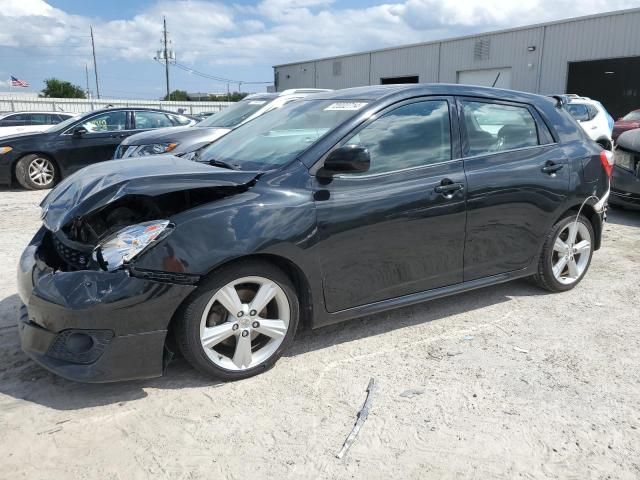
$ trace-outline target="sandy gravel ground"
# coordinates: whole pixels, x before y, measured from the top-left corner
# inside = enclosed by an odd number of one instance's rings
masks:
[[[20,351],[15,324],[17,301],[14,274],[19,254],[38,226],[39,193],[0,190],[0,479],[63,479],[237,479],[340,479],[345,478],[382,479],[471,478],[640,479],[640,213],[612,212],[603,249],[597,252],[585,281],[570,293],[552,295],[543,293],[523,280],[307,333],[298,338],[293,349],[267,374],[245,381],[220,385],[196,373],[182,359],[172,364],[164,378],[107,385],[80,385],[56,377],[37,367]],[[335,458],[360,409],[370,377],[378,381],[370,415],[350,453],[342,460]]]

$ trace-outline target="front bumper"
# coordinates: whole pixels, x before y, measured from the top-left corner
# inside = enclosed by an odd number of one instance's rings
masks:
[[[37,250],[43,235],[41,230],[23,253],[18,268],[18,291],[24,305],[20,310],[18,322],[22,348],[33,360],[54,373],[71,380],[87,382],[107,382],[160,376],[163,371],[164,348],[168,325],[177,307],[195,287],[132,277],[125,271],[109,272],[86,270],[70,272],[56,272],[44,262]]]
[[[14,162],[17,158],[16,152],[12,151],[5,154],[0,155],[0,185],[10,185],[12,182],[12,166]]]

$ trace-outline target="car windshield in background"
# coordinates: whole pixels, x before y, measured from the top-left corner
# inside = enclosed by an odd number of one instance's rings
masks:
[[[633,111],[624,116],[622,119],[626,121],[640,121],[640,111]]]
[[[208,127],[233,128],[241,123],[267,104],[272,99],[256,99],[254,100],[247,100],[241,101],[205,119],[196,125],[200,127]]]
[[[301,100],[290,104],[261,116],[240,128],[229,133],[203,151],[201,158],[204,162],[221,162],[242,170],[265,170],[288,163],[327,133],[362,109],[367,103],[330,100]]]

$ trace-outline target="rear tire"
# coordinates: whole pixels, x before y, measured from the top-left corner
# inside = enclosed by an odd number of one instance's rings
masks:
[[[58,173],[57,168],[53,160],[46,156],[39,154],[30,154],[18,159],[15,170],[16,178],[20,185],[26,189],[33,190],[49,189],[53,187],[57,181],[58,177]]]
[[[593,247],[595,235],[590,221],[583,215],[569,212],[556,223],[550,230],[544,242],[538,263],[538,272],[532,277],[538,286],[552,292],[560,292],[567,291],[575,287],[584,277],[589,268],[593,252]]]
[[[299,320],[299,304],[295,288],[287,275],[277,267],[265,261],[243,261],[222,268],[211,274],[190,296],[178,311],[175,335],[178,346],[182,354],[193,367],[205,374],[226,381],[244,379],[263,372],[272,367],[293,341]]]

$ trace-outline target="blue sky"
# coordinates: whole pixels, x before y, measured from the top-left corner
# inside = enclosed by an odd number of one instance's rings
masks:
[[[89,33],[89,27],[94,26],[101,95],[114,98],[159,98],[165,91],[163,67],[152,59],[160,45],[162,17],[166,15],[171,39],[180,67],[171,68],[171,87],[191,91],[221,92],[227,89],[226,81],[217,82],[188,72],[190,68],[216,77],[245,82],[270,82],[273,78],[272,66],[276,64],[422,41],[426,41],[632,7],[640,6],[640,0],[507,0],[398,0],[387,2],[359,0],[239,0],[232,2],[209,0],[117,0],[102,1],[69,0],[0,0],[0,91],[6,91],[9,76],[14,75],[31,83],[30,91],[41,91],[44,78],[55,77],[70,81],[85,88],[85,64],[90,68],[90,89],[95,92]],[[243,91],[264,91],[265,84],[243,84]]]

